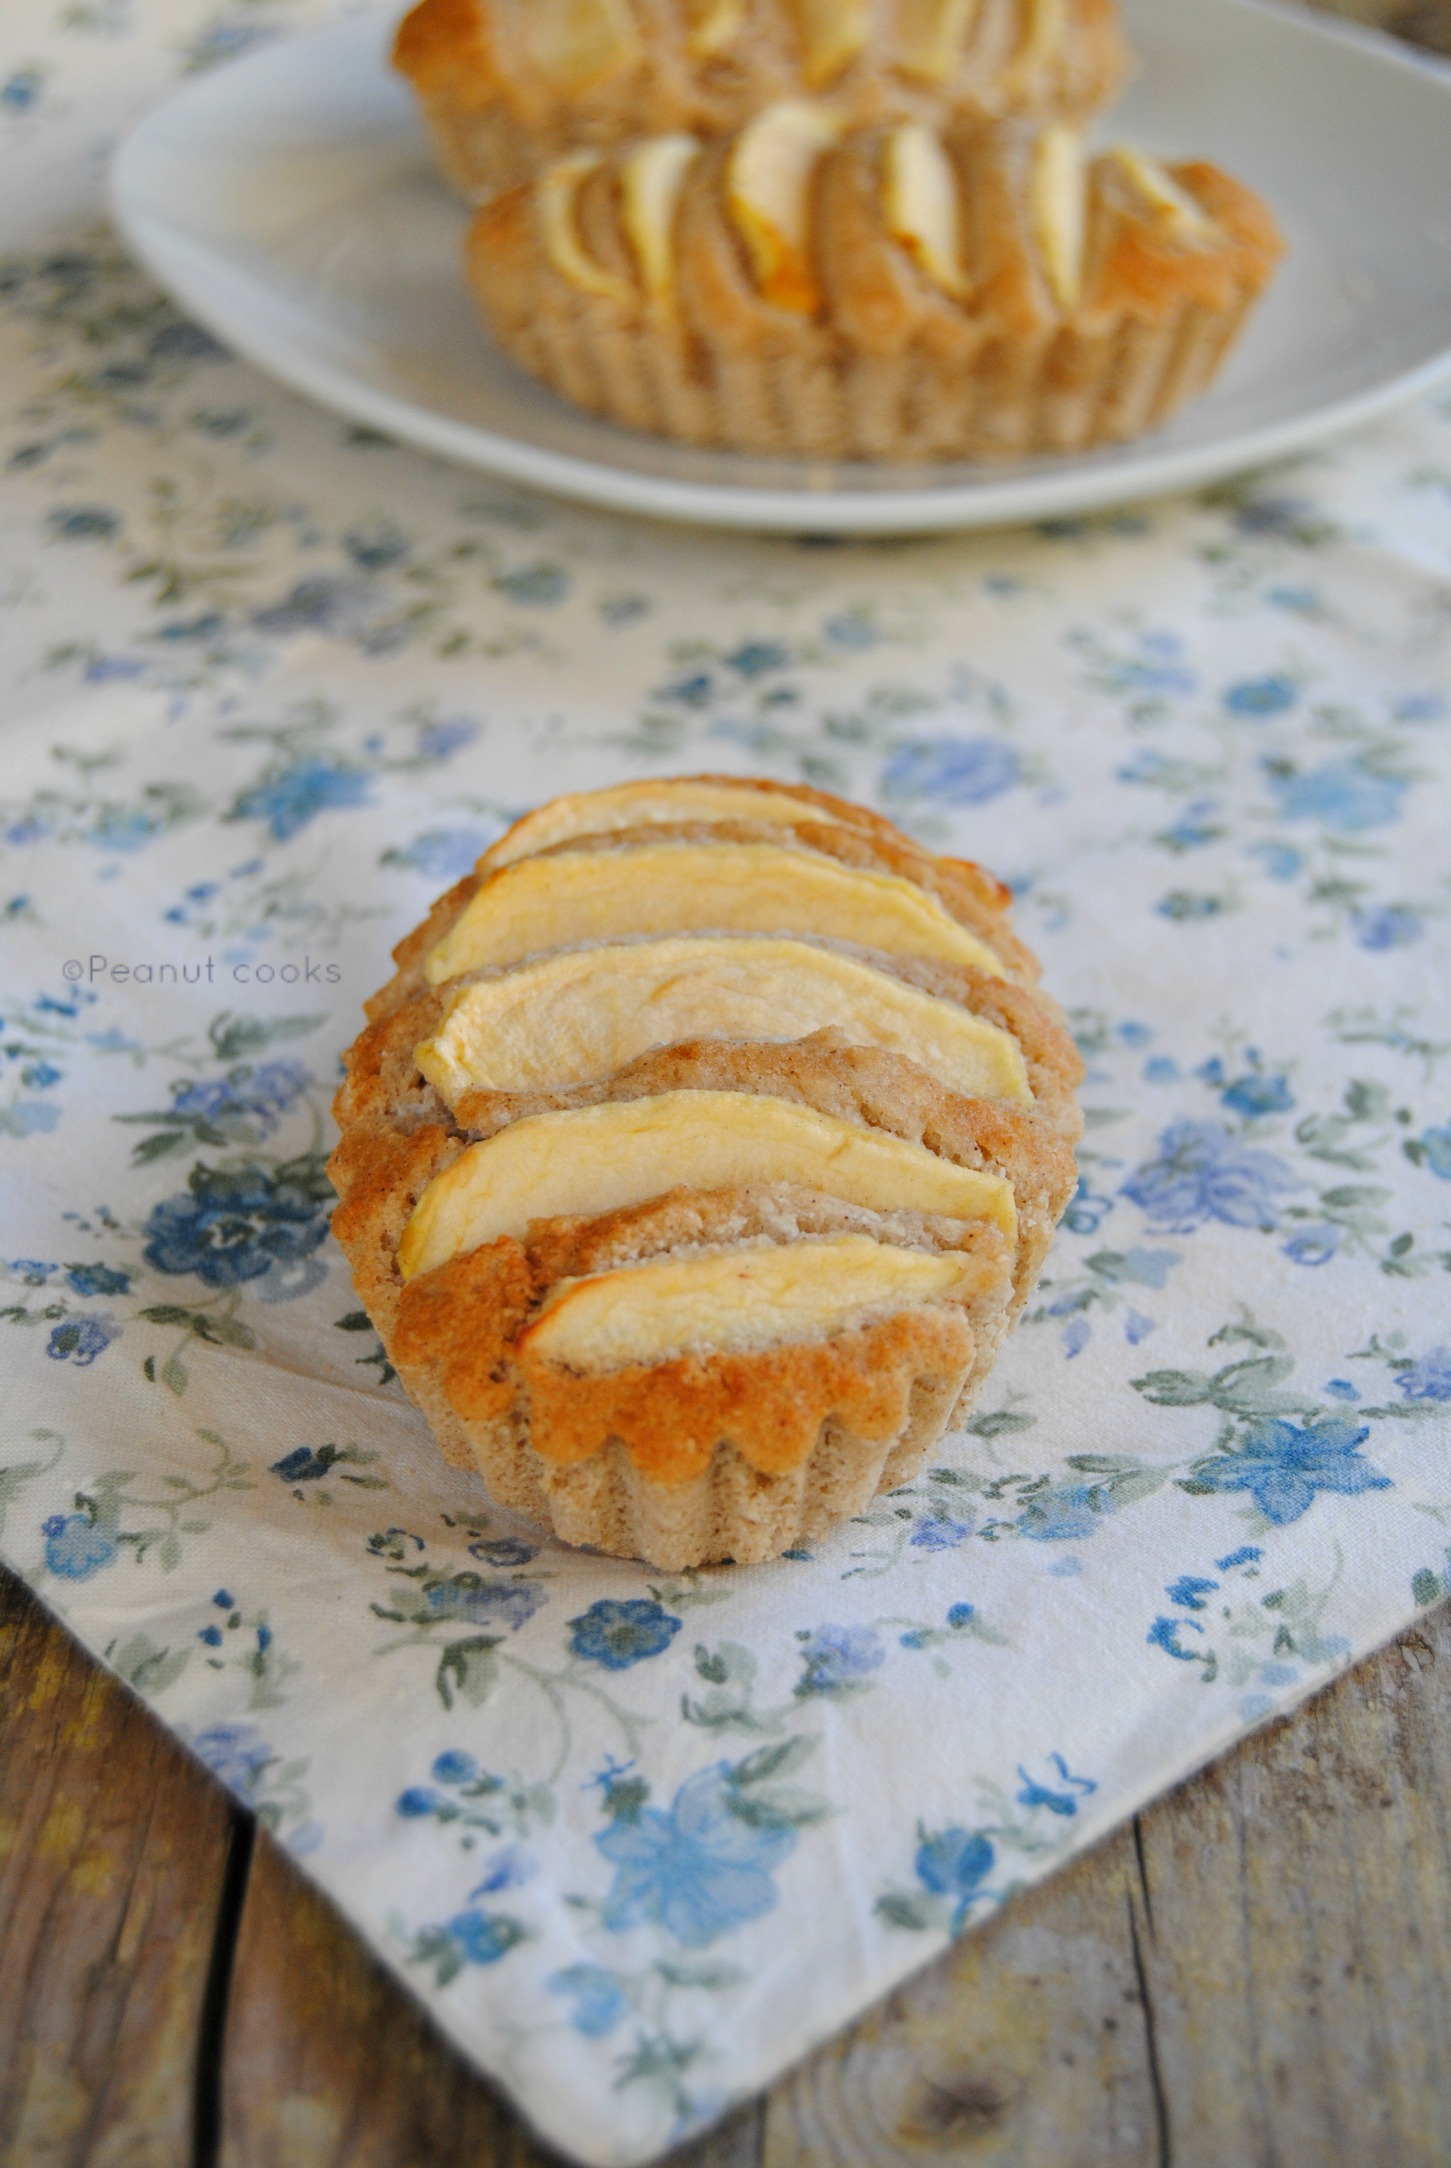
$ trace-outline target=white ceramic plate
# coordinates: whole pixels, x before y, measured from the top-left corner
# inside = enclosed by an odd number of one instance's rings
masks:
[[[1094,508],[1203,482],[1289,452],[1451,375],[1451,74],[1383,41],[1266,0],[1126,0],[1141,72],[1112,122],[1112,132],[1173,155],[1208,155],[1262,191],[1291,242],[1289,258],[1216,389],[1160,433],[1127,448],[1001,467],[816,465],[700,451],[636,435],[573,411],[497,355],[477,320],[458,268],[465,213],[436,177],[407,89],[385,66],[390,17],[365,13],[252,55],[186,88],[146,119],[120,149],[113,171],[113,210],[136,253],[188,311],[234,349],[310,397],[421,448],[558,493],[670,518],[785,531],[898,532],[1004,523]]]

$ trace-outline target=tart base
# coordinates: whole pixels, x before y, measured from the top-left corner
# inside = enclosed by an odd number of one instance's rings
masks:
[[[718,1442],[706,1471],[687,1483],[671,1485],[643,1476],[618,1438],[588,1460],[563,1468],[545,1459],[528,1441],[526,1421],[518,1414],[487,1421],[464,1422],[433,1381],[411,1365],[403,1379],[450,1463],[481,1475],[496,1501],[521,1513],[564,1542],[647,1563],[665,1573],[716,1563],[761,1564],[806,1544],[863,1511],[874,1497],[914,1479],[932,1448],[972,1396],[973,1372],[985,1377],[990,1366],[972,1362],[949,1377],[918,1377],[911,1386],[905,1423],[885,1441],[854,1434],[834,1416],[823,1422],[811,1454],[789,1471],[767,1474],[751,1464],[729,1441]]]

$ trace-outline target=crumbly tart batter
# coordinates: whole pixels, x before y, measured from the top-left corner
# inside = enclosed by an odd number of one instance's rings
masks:
[[[1083,118],[1113,97],[1126,73],[1127,57],[1114,0],[421,0],[399,27],[393,61],[415,88],[446,173],[465,194],[482,201],[569,150],[605,148],[644,133],[729,133],[778,100],[823,94],[852,125],[913,117],[975,119],[1027,111]]]
[[[387,1351],[447,1456],[560,1537],[674,1570],[714,1561],[761,1562],[807,1541],[916,1472],[939,1435],[975,1395],[1033,1285],[1075,1181],[1079,1057],[1008,917],[1006,891],[974,864],[929,855],[877,815],[817,792],[751,779],[709,776],[644,782],[555,801],[519,822],[396,949],[397,974],[372,1001],[336,1102],[335,1229]]]
[[[629,428],[715,448],[838,461],[980,460],[1084,452],[1158,427],[1211,383],[1283,253],[1274,218],[1254,193],[1208,162],[1167,163],[1124,145],[1089,157],[1077,126],[1028,118],[978,125],[900,120],[854,126],[829,98],[770,104],[728,138],[656,133],[606,151],[576,148],[481,207],[469,232],[467,273],[495,341],[510,358],[573,403]]]

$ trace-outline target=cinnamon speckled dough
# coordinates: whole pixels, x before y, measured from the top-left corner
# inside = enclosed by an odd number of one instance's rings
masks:
[[[1168,165],[1123,148],[1088,159],[1073,132],[1017,120],[943,135],[878,126],[841,133],[823,117],[820,142],[792,187],[777,178],[779,232],[740,196],[740,138],[703,141],[645,260],[626,185],[636,147],[553,168],[504,192],[476,213],[467,248],[468,275],[494,338],[508,356],[574,404],[638,431],[748,452],[832,460],[992,459],[1084,451],[1156,428],[1211,383],[1283,250],[1271,213],[1250,190],[1202,160]],[[920,214],[904,222],[896,174],[911,170]],[[809,132],[812,108],[778,108],[784,131]]]
[[[572,1540],[644,1558],[667,1571],[722,1558],[763,1561],[861,1508],[882,1482],[904,1481],[980,1383],[1030,1292],[1075,1179],[1077,1056],[1047,997],[1016,978],[874,956],[870,966],[991,1015],[1021,1049],[1034,1096],[1025,1104],[968,1097],[947,1088],[909,1057],[820,1030],[791,1041],[700,1037],[650,1048],[608,1074],[520,1092],[470,1088],[447,1104],[418,1068],[417,1052],[468,979],[430,986],[423,965],[487,872],[460,886],[398,950],[400,972],[350,1053],[336,1108],[341,1134],[329,1168],[341,1196],[333,1227],[351,1261],[359,1294],[404,1382],[451,1459],[481,1472],[495,1495]],[[406,1278],[399,1261],[404,1232],[427,1187],[474,1144],[527,1117],[695,1091],[739,1095],[743,1112],[732,1119],[749,1161],[749,1103],[768,1096],[858,1128],[874,1129],[1012,1185],[1017,1226],[901,1209],[874,1209],[785,1180],[744,1179],[726,1191],[683,1184],[595,1216],[559,1212]],[[582,1353],[561,1364],[535,1326],[573,1286],[600,1290],[647,1324],[649,1290],[671,1286],[689,1329],[691,1288],[709,1277],[718,1304],[769,1250],[799,1298],[794,1338],[773,1321],[760,1345],[680,1344],[667,1359],[620,1365]],[[929,858],[870,815],[840,825],[894,867],[921,865],[923,892],[946,900],[960,889],[1022,978],[1035,979],[1036,964],[1011,933],[1001,892],[980,870]],[[748,849],[763,823],[671,823],[671,794],[694,787],[662,781],[650,835]],[[548,819],[574,833],[536,856],[544,868],[577,854],[590,812],[572,801]],[[878,1290],[860,1313],[839,1309],[846,1257],[874,1265],[862,1283]],[[638,848],[639,826],[592,837],[592,852]]]
[[[771,101],[823,92],[858,124],[910,115],[976,117],[1021,110],[1084,117],[1115,94],[1128,62],[1114,0],[468,0],[422,0],[399,26],[393,62],[414,85],[445,171],[463,193],[481,200],[529,176],[550,159],[581,146],[607,146],[648,131],[731,131]]]

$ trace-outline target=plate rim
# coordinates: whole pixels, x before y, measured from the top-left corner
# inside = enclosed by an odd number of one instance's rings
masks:
[[[182,103],[215,95],[217,84],[276,55],[278,42],[269,43],[173,90],[128,130],[111,157],[106,181],[109,210],[129,249],[184,310],[251,366],[316,403],[427,454],[578,502],[686,524],[804,535],[900,535],[1008,527],[1103,510],[1195,489],[1272,463],[1377,418],[1451,378],[1451,345],[1382,382],[1312,411],[1183,450],[1104,451],[1061,462],[1041,474],[869,490],[812,485],[826,463],[802,460],[800,487],[694,481],[650,473],[502,434],[374,386],[290,343],[250,339],[245,319],[198,296],[186,263],[189,254],[214,262],[206,245],[162,224],[133,193],[132,168],[144,156],[150,131]],[[1296,33],[1350,47],[1372,60],[1439,82],[1451,103],[1451,64],[1364,25],[1310,11],[1290,0],[1211,0],[1220,9],[1267,17]],[[362,40],[391,20],[393,9],[364,8],[280,41],[290,47]]]

